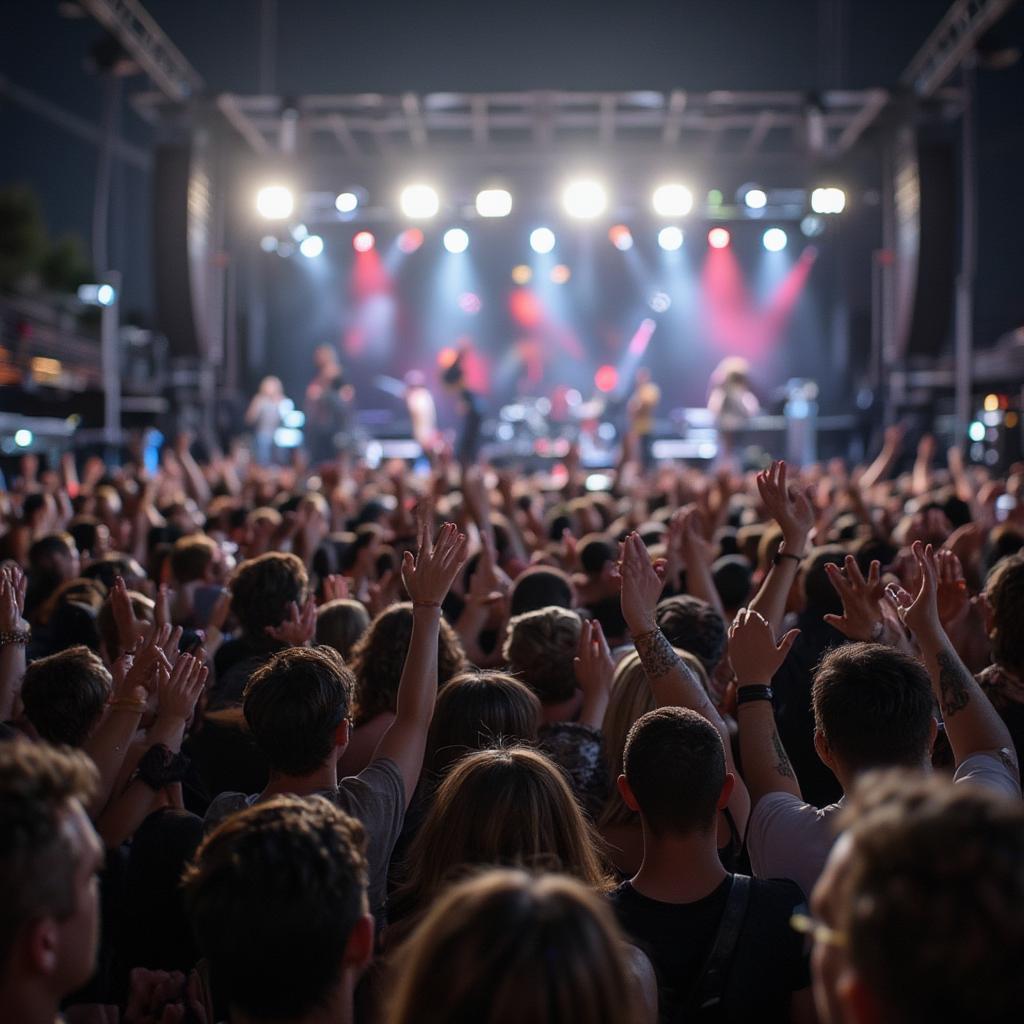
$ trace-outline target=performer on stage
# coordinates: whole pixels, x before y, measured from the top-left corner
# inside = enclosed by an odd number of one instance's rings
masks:
[[[258,391],[253,397],[245,415],[245,422],[253,430],[253,455],[258,465],[272,465],[276,460],[275,432],[282,426],[286,400],[280,379],[275,376],[265,376],[261,382]]]
[[[442,370],[441,379],[445,386],[458,393],[462,423],[459,430],[455,448],[455,455],[463,469],[476,462],[480,451],[483,417],[482,398],[470,389],[466,381],[465,366],[468,346],[463,344],[458,350],[454,360]]]
[[[436,408],[433,396],[426,385],[426,379],[423,373],[416,369],[406,374],[404,381],[405,385],[404,397],[410,420],[413,436],[427,458],[432,460],[437,448],[437,421]]]
[[[652,450],[655,413],[661,397],[660,389],[653,383],[649,368],[639,368],[636,372],[634,389],[627,406],[629,421],[629,438],[634,447],[634,455],[647,470],[653,462]]]
[[[311,460],[315,463],[329,461],[335,457],[339,449],[349,447],[352,439],[352,412],[355,394],[353,387],[345,381],[344,372],[333,345],[325,344],[317,347],[314,353],[315,376],[306,389],[306,438]]]
[[[734,356],[723,359],[713,372],[710,381],[710,389],[707,406],[714,419],[719,438],[719,462],[728,464],[732,459],[750,419],[760,411],[760,403],[751,388],[749,377],[750,365],[744,358]]]

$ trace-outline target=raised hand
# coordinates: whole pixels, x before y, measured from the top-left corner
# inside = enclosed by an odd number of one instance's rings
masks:
[[[415,558],[410,551],[405,552],[401,568],[402,578],[413,605],[440,606],[455,578],[467,559],[468,544],[465,534],[459,532],[454,523],[444,523],[435,542],[431,540],[430,527],[432,512],[427,502],[421,502],[418,511],[419,546]]]
[[[323,583],[323,587],[324,603],[339,599],[348,599],[350,595],[348,580],[343,575],[337,574],[331,574],[324,578]]]
[[[316,607],[314,598],[311,594],[303,604],[301,610],[294,601],[289,603],[287,618],[277,626],[266,626],[265,630],[268,635],[279,642],[291,646],[300,647],[308,644],[315,634],[316,622]]]
[[[876,560],[871,563],[866,580],[853,556],[848,554],[845,559],[845,571],[832,563],[826,564],[825,569],[831,584],[841,599],[843,606],[843,615],[826,614],[823,619],[849,639],[859,641],[877,641],[881,639],[885,626],[882,608],[884,589],[880,579],[880,563]]]
[[[29,624],[24,617],[24,605],[27,586],[27,578],[19,566],[11,563],[0,569],[0,632],[23,632],[29,630]]]
[[[970,602],[967,585],[960,560],[952,550],[941,549],[933,553],[937,572],[937,602],[940,621],[947,630],[967,612]]]
[[[777,643],[768,621],[756,611],[742,607],[737,614],[728,632],[728,656],[736,677],[737,686],[769,683],[784,661],[800,632],[798,629],[789,630]]]
[[[374,617],[399,599],[399,587],[400,577],[398,572],[393,569],[388,569],[375,582],[368,584],[366,605],[370,616]]]
[[[126,652],[115,662],[112,669],[113,685],[112,699],[119,700],[146,702],[150,696],[159,686],[161,670],[169,675],[172,667],[166,658],[161,647],[154,643],[142,645],[140,641],[134,652]]]
[[[674,548],[678,553],[684,567],[688,568],[700,563],[710,568],[714,560],[714,550],[703,531],[704,526],[700,512],[694,505],[678,509],[669,521],[668,534],[670,549]]]
[[[785,461],[778,461],[757,475],[756,482],[761,499],[770,515],[776,520],[782,530],[786,552],[802,555],[803,549],[814,523],[814,509],[806,494],[798,489],[787,484],[787,467]]]
[[[591,695],[609,695],[615,668],[615,664],[601,625],[597,620],[586,620],[582,623],[577,653],[573,662],[573,669],[577,684],[586,698]]]
[[[654,611],[664,586],[665,561],[661,559],[652,564],[648,551],[639,535],[634,532],[628,535],[623,543],[619,571],[621,582],[621,606],[624,618],[631,634],[636,635],[656,629]]]
[[[187,721],[192,714],[201,694],[209,672],[203,663],[205,656],[201,651],[197,657],[187,654],[182,654],[170,672],[162,671],[158,692],[158,715],[169,720],[179,721]]]
[[[917,540],[911,549],[920,577],[919,587],[915,596],[896,584],[890,584],[886,589],[886,594],[895,607],[902,622],[919,638],[931,639],[944,634],[938,610],[937,587],[937,572],[932,545],[925,546]]]

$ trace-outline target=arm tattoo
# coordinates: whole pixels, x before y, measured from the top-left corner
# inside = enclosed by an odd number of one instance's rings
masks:
[[[685,665],[675,652],[672,646],[661,630],[657,630],[634,639],[634,644],[645,672],[650,679],[659,678],[669,673],[678,665],[685,669]]]
[[[777,731],[773,731],[772,736],[772,744],[776,758],[775,771],[780,775],[787,778],[796,778],[790,762],[779,735]]]
[[[944,717],[950,718],[966,707],[969,702],[968,681],[965,675],[966,671],[958,659],[947,651],[943,650],[938,653],[940,700],[941,709]]]

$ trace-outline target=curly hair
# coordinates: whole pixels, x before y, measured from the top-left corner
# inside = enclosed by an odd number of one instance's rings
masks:
[[[355,692],[353,722],[357,728],[382,713],[395,711],[399,686],[412,633],[413,617],[411,602],[403,602],[391,606],[376,616],[362,636],[352,647],[350,665],[355,678]],[[441,618],[438,646],[438,686],[442,686],[458,672],[466,668],[466,657],[458,636],[446,620]]]
[[[266,627],[280,625],[287,617],[289,603],[301,604],[307,595],[308,577],[303,563],[295,554],[272,552],[243,562],[236,570],[231,582],[232,603],[231,608],[248,638],[264,640]]]
[[[573,660],[577,651],[582,621],[578,614],[560,607],[550,606],[512,617],[508,624],[507,634],[502,653],[512,671],[536,693],[542,703],[553,704],[568,700],[575,693],[576,683],[573,668]]]
[[[985,594],[993,615],[993,623],[990,635],[993,660],[1013,672],[1018,673],[1024,670],[1024,583],[1024,556],[1017,554],[1001,559],[987,577]]]
[[[895,1021],[952,1020],[988,1024],[1024,1018],[1024,975],[1019,968],[1024,939],[1024,807],[979,787],[956,785],[938,776],[894,770],[863,775],[838,824],[847,830],[846,853],[835,866],[835,894],[826,901],[837,908],[835,928],[846,936],[850,961]]]

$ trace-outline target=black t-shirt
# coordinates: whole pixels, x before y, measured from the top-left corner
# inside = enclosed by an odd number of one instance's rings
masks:
[[[684,1019],[688,1022],[788,1022],[790,994],[810,985],[809,968],[803,938],[792,929],[789,917],[806,902],[799,886],[788,880],[751,879],[749,901],[734,956],[726,977],[722,1005],[701,1013],[684,1013],[684,1006],[704,966],[724,912],[732,880],[731,875],[708,896],[691,903],[673,904],[649,899],[638,892],[626,881],[608,896],[624,931],[648,956],[657,975],[659,990],[659,1017],[662,1024],[671,1024]]]

